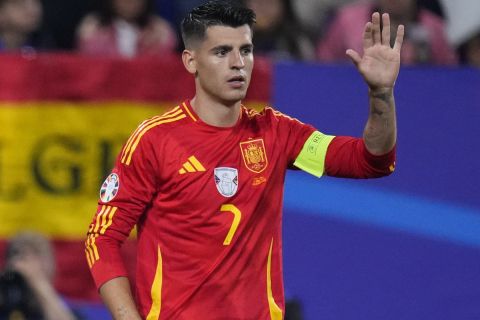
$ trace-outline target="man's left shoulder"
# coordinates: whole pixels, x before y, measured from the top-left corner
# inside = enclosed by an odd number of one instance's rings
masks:
[[[279,117],[281,116],[285,116],[284,114],[272,107],[268,105],[255,105],[251,106],[243,106],[244,110],[244,113],[251,119],[273,118]]]

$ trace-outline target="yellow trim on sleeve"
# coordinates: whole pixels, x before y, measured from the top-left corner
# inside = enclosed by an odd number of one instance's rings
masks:
[[[102,224],[102,228],[100,232],[101,235],[102,233],[102,236],[111,225],[112,225],[113,221],[113,217],[117,209],[117,207],[113,207],[110,211],[108,218],[108,222],[107,220],[106,224]],[[104,218],[106,217],[106,213],[105,212]]]
[[[92,268],[93,264],[90,257],[90,254],[86,248],[85,251],[85,252],[89,268]]]
[[[328,146],[335,136],[327,135],[315,130],[307,140],[304,145],[300,153],[297,157],[294,163],[294,166],[319,178],[322,176],[324,172],[325,160]]]

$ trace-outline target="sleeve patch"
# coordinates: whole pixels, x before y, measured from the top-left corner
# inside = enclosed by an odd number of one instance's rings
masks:
[[[328,146],[335,136],[326,135],[318,131],[314,131],[310,136],[305,143],[300,153],[297,157],[293,165],[298,168],[313,175],[317,177],[321,177],[324,174],[325,160]]]
[[[111,173],[106,179],[102,185],[102,186],[100,190],[100,199],[103,203],[107,203],[112,200],[114,199],[118,192],[120,187],[120,181],[119,176],[115,173]]]

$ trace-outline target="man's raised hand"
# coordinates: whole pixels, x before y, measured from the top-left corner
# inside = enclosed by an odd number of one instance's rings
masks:
[[[363,57],[353,49],[349,49],[345,52],[351,59],[367,83],[371,90],[393,89],[396,80],[400,69],[400,54],[404,36],[404,26],[399,24],[393,49],[390,44],[390,19],[387,13],[382,14],[383,24],[383,30],[381,30],[380,23],[380,14],[376,11],[372,16],[372,21],[366,23],[363,36]]]

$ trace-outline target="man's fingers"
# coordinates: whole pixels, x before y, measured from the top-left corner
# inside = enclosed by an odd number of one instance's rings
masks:
[[[354,50],[350,49],[349,48],[346,52],[346,54],[352,61],[357,67],[360,62],[361,62],[361,58],[359,54]]]
[[[380,21],[380,15],[378,12],[374,12],[372,15],[373,30],[372,28],[373,38],[374,44],[381,44],[381,40]]]
[[[396,41],[395,39],[394,50],[397,50],[395,51],[400,52],[402,47],[405,31],[405,29],[403,25],[399,25],[397,30]]]
[[[373,37],[372,30],[373,26],[371,22],[367,22],[365,26],[363,40],[363,44],[364,50],[368,48],[373,46]]]
[[[382,16],[383,25],[382,36],[382,42],[384,45],[388,45],[390,48],[390,33],[391,31],[389,14],[385,13]]]

